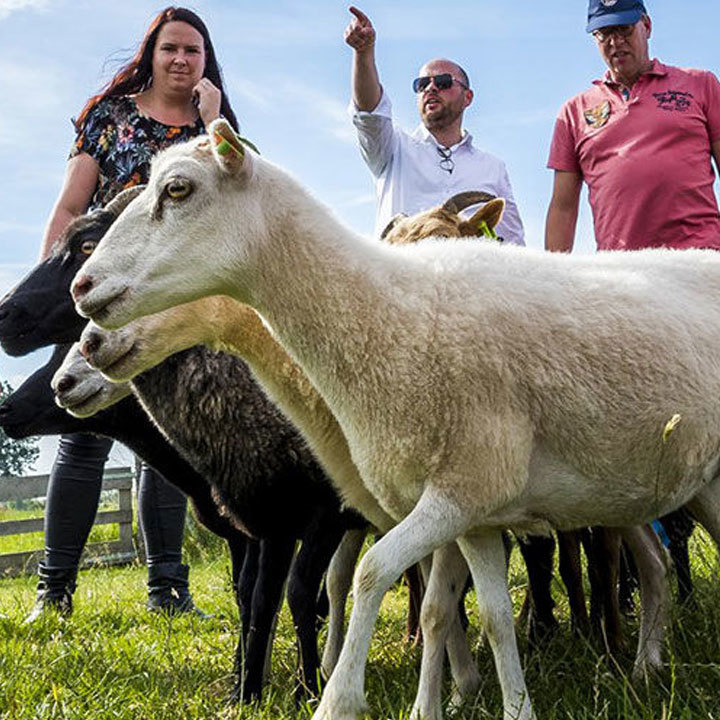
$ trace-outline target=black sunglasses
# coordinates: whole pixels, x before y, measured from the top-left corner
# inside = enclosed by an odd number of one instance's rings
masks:
[[[437,89],[441,91],[451,88],[454,82],[466,89],[468,89],[467,85],[455,78],[449,73],[443,73],[433,76],[425,76],[419,77],[413,80],[412,86],[414,93],[419,93],[425,91],[432,81]]]

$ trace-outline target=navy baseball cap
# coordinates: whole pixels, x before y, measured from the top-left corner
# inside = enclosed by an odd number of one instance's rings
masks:
[[[600,28],[616,25],[628,25],[637,23],[643,14],[648,14],[642,0],[590,0],[588,11],[588,24],[586,30],[589,34]]]

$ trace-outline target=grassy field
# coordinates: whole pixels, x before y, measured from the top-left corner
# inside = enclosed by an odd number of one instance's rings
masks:
[[[229,718],[280,720],[311,717],[312,703],[296,709],[292,697],[296,651],[287,607],[283,609],[275,643],[270,683],[262,703],[252,707],[229,707],[225,701],[231,686],[232,655],[236,639],[237,614],[230,590],[228,561],[216,542],[208,544],[191,532],[188,550],[192,564],[191,584],[198,605],[216,616],[212,619],[168,618],[147,613],[144,608],[146,571],[138,566],[89,570],[81,572],[73,617],[64,621],[52,616],[38,625],[24,626],[22,620],[33,604],[35,581],[31,577],[0,580],[0,677],[0,717],[4,720],[69,719],[174,720],[178,718]],[[621,658],[609,659],[590,642],[570,636],[566,607],[559,582],[555,588],[562,631],[540,650],[530,654],[521,633],[520,643],[529,687],[539,719],[720,720],[720,583],[714,548],[702,534],[694,540],[694,574],[698,600],[696,609],[675,609],[666,656],[666,672],[654,682],[634,687],[628,680],[637,628],[635,621],[627,622],[628,650]],[[416,688],[420,651],[402,642],[406,601],[404,590],[398,586],[387,595],[374,636],[367,674],[368,697],[373,718],[407,718]],[[501,718],[501,700],[490,652],[477,627],[477,618],[470,594],[471,640],[484,680],[479,697],[446,717],[469,719]],[[525,576],[514,552],[511,573],[512,598],[518,609],[525,593]]]

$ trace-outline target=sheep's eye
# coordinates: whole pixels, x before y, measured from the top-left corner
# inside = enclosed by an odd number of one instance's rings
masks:
[[[181,178],[172,178],[166,186],[167,195],[172,199],[178,200],[186,198],[192,191],[192,185],[188,180]]]
[[[97,241],[91,240],[85,240],[80,247],[80,252],[86,255],[91,255],[97,247]]]

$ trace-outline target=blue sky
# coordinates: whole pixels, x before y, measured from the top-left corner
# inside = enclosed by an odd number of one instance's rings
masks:
[[[367,0],[359,5],[373,21],[378,32],[377,55],[381,79],[394,104],[396,120],[405,127],[415,127],[417,118],[410,82],[423,62],[438,55],[452,58],[468,69],[476,99],[466,114],[464,123],[478,145],[506,161],[530,246],[540,247],[552,176],[545,166],[552,127],[559,106],[605,70],[593,41],[585,33],[586,0],[486,1]],[[341,38],[349,18],[348,3],[332,0],[277,0],[268,4],[247,0],[210,0],[191,3],[210,28],[232,102],[243,131],[267,157],[289,169],[354,229],[370,234],[374,218],[374,188],[357,150],[352,126],[347,113],[351,52]],[[148,23],[165,4],[136,0],[102,3],[86,0],[0,0],[0,295],[10,288],[34,265],[44,224],[61,184],[67,152],[74,136],[69,118],[110,78],[118,60],[131,56]],[[654,25],[650,53],[668,64],[706,68],[720,75],[720,46],[717,40],[720,12],[719,0],[656,0],[647,4]],[[0,354],[0,376],[16,384],[45,361],[45,351],[17,359]],[[595,244],[584,199],[576,246],[578,252],[591,252]],[[37,472],[45,472],[52,457],[52,441],[45,441]],[[129,456],[114,452],[116,462],[128,462]]]

